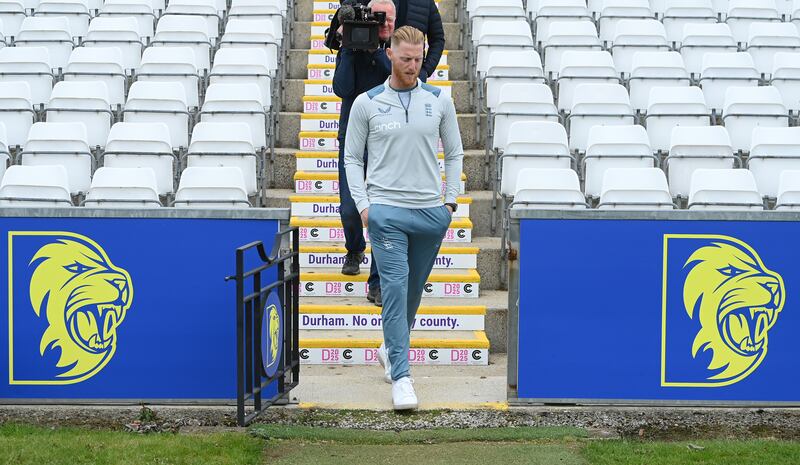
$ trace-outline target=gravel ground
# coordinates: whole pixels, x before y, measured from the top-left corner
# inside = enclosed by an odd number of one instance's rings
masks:
[[[257,420],[261,423],[382,430],[401,430],[435,428],[506,427],[529,426],[568,426],[585,428],[595,437],[629,437],[671,439],[712,437],[737,438],[764,437],[787,439],[800,439],[800,409],[694,408],[582,407],[530,407],[501,410],[428,411],[405,414],[381,411],[304,409],[291,407],[272,407]],[[17,422],[47,426],[76,426],[94,428],[108,428],[143,433],[154,431],[189,432],[230,431],[235,424],[235,406],[207,407],[159,406],[54,406],[0,406],[0,423]]]

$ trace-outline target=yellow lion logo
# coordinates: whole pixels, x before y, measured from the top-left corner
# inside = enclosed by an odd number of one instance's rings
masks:
[[[269,323],[270,345],[270,349],[269,366],[277,360],[279,348],[280,317],[278,313],[276,305],[271,305],[268,310],[269,312]]]
[[[712,350],[712,358],[707,368],[711,370],[723,370],[707,379],[734,382],[744,378],[754,371],[766,356],[768,347],[768,332],[775,324],[784,304],[785,298],[784,282],[780,275],[766,268],[759,256],[749,245],[732,238],[724,239],[711,239],[710,244],[696,250],[689,258],[684,267],[690,270],[684,283],[683,298],[685,309],[691,319],[698,318],[701,328],[695,338],[692,347],[692,357],[705,350]]]
[[[48,326],[41,339],[39,351],[43,356],[47,350],[60,348],[60,355],[56,366],[66,370],[57,377],[86,379],[101,370],[114,355],[117,343],[116,330],[124,319],[133,299],[133,290],[128,272],[113,265],[103,249],[91,239],[78,235],[68,238],[61,238],[40,248],[30,262],[35,268],[30,283],[30,301],[37,316],[46,315]]]

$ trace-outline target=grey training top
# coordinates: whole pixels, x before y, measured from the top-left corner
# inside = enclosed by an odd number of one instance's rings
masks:
[[[412,89],[398,92],[390,87],[388,81],[357,97],[350,113],[344,151],[344,161],[349,189],[359,212],[373,203],[416,209],[442,206],[441,175],[437,161],[438,143],[440,137],[444,147],[446,185],[444,203],[455,203],[458,194],[463,162],[463,149],[453,101],[436,87],[417,81],[417,86]],[[363,156],[365,147],[368,146],[369,159],[365,181]],[[400,98],[400,92],[408,92],[408,100]]]

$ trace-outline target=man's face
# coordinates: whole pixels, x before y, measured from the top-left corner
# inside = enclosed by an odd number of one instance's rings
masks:
[[[383,25],[379,25],[378,34],[381,41],[388,41],[393,33],[395,28],[395,15],[396,15],[394,6],[390,4],[378,4],[371,7],[373,13],[378,12],[382,12],[386,13],[386,19]]]
[[[414,85],[420,72],[424,56],[424,44],[420,43],[415,45],[404,42],[400,43],[387,50],[387,54],[392,64],[392,73],[396,80],[404,87],[410,87]]]

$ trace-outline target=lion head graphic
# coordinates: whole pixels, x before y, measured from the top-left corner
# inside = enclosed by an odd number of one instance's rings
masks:
[[[269,314],[270,351],[268,359],[268,365],[271,365],[277,361],[280,341],[280,317],[278,313],[276,305],[272,305],[268,308]]]
[[[694,339],[691,351],[693,357],[704,351],[711,351],[712,357],[707,369],[720,372],[708,377],[709,380],[734,382],[744,378],[754,371],[765,358],[768,348],[768,332],[775,324],[785,302],[785,289],[782,277],[765,266],[756,252],[748,245],[736,239],[711,239],[708,245],[698,248],[689,258],[683,267],[688,271],[683,290],[683,298],[685,309],[690,318],[699,320],[701,328]]]
[[[114,266],[102,248],[90,239],[76,235],[58,239],[41,247],[33,257],[30,263],[35,268],[30,281],[30,301],[37,316],[46,315],[48,326],[42,336],[39,350],[43,356],[47,350],[61,349],[56,367],[65,370],[56,377],[65,379],[90,377],[104,367],[113,356],[117,345],[117,329],[124,319],[133,299],[133,290],[130,276],[126,270]]]

